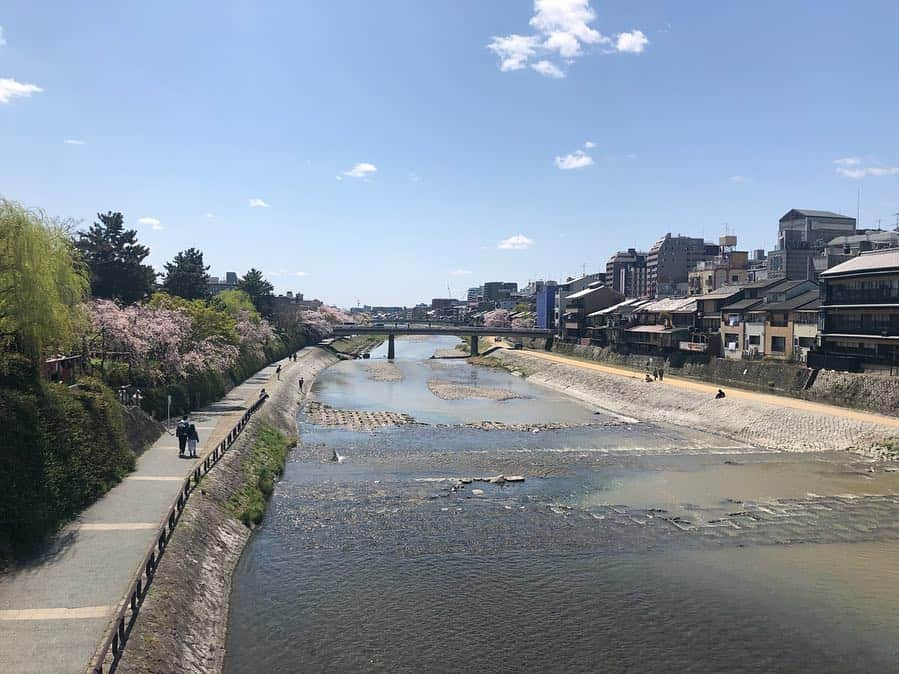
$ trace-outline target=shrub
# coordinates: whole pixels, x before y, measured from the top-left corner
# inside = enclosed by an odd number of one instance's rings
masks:
[[[0,557],[20,556],[34,549],[61,525],[89,505],[123,477],[134,466],[134,457],[126,441],[122,412],[113,392],[97,380],[85,379],[77,389],[37,381],[25,389],[0,389],[0,411],[6,427],[0,437]]]

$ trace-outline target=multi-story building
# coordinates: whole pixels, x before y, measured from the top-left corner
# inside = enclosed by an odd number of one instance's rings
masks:
[[[780,219],[779,224],[777,248],[768,254],[768,276],[772,278],[786,278],[792,280],[814,280],[818,277],[815,265],[815,257],[824,251],[827,244],[836,237],[851,235],[856,232],[856,222],[855,218],[827,211],[800,209],[792,209]]]
[[[820,366],[850,369],[874,369],[899,365],[899,248],[865,252],[821,273],[821,302],[822,324],[820,337],[822,357],[817,361]]]
[[[512,294],[517,293],[518,289],[518,284],[514,282],[487,282],[483,284],[483,301],[489,303],[498,303],[510,300]]]
[[[868,230],[857,234],[837,237],[828,242],[823,251],[815,256],[814,261],[815,270],[818,274],[864,252],[899,247],[899,231]]]
[[[471,304],[477,304],[482,300],[483,296],[483,286],[478,286],[467,289],[467,301]]]
[[[552,285],[545,285],[544,288],[536,293],[536,314],[535,327],[545,329],[555,329],[556,325],[555,318],[555,311],[558,294],[558,287],[554,284]]]
[[[648,253],[639,251],[630,247],[627,251],[618,251],[609,259],[606,265],[606,283],[615,290],[628,298],[643,297],[647,295],[647,261]]]
[[[792,281],[781,279],[771,279],[743,286],[743,299],[721,307],[721,325],[720,332],[722,344],[722,352],[726,358],[740,359],[745,358],[759,358],[770,352],[770,340],[766,328],[769,321],[769,305],[786,302],[805,293],[813,292],[817,294],[817,287],[812,281]],[[778,354],[782,353],[779,338],[774,344]],[[809,297],[807,301],[811,302],[815,297]]]
[[[226,272],[225,278],[210,276],[207,283],[207,287],[211,295],[216,295],[224,291],[236,289],[238,282],[238,277],[236,272]]]
[[[737,240],[736,236],[729,235],[719,238],[719,253],[710,259],[699,261],[688,273],[689,295],[702,295],[710,293],[723,286],[745,283],[749,282],[749,259],[748,252],[734,250]]]
[[[706,243],[703,239],[678,235],[674,237],[668,232],[663,238],[656,242],[647,255],[647,294],[652,297],[663,297],[686,296],[688,289],[688,275],[698,262],[715,257],[720,251],[717,245]]]
[[[564,341],[579,341],[588,337],[587,332],[589,314],[621,302],[624,296],[601,282],[597,281],[578,291],[567,295],[561,301],[565,303],[561,310],[561,317],[559,323],[559,334]]]

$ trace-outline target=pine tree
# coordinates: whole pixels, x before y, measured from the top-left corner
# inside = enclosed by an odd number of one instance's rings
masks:
[[[164,265],[166,273],[163,283],[163,289],[171,295],[175,295],[189,300],[200,299],[207,299],[209,295],[208,285],[209,279],[207,272],[209,267],[204,265],[202,252],[194,248],[190,248],[177,254],[172,261]]]
[[[104,214],[98,213],[99,222],[95,222],[88,231],[79,233],[76,246],[90,269],[91,292],[94,297],[119,300],[126,305],[148,297],[152,292],[155,281],[155,273],[152,266],[142,263],[149,254],[149,248],[137,242],[135,230],[125,230],[123,213],[110,211]]]

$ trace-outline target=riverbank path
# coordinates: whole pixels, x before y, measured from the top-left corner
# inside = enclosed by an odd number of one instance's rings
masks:
[[[177,438],[166,433],[137,459],[135,470],[60,532],[43,555],[0,576],[0,671],[20,674],[83,673],[104,636],[116,609],[125,598],[131,582],[180,489],[196,465],[223,439],[265,387],[269,390],[276,386],[275,363],[254,374],[220,400],[191,414],[200,436],[199,460],[179,459]],[[294,361],[280,360],[282,385],[297,385],[292,377]],[[309,349],[298,352],[298,362],[308,355]]]
[[[779,407],[794,409],[858,421],[880,424],[894,428],[899,428],[899,418],[786,396],[769,394],[700,381],[679,376],[672,376],[667,369],[663,381],[656,381],[646,385],[666,386],[703,393],[713,397],[719,388],[724,388],[728,397],[758,402]],[[520,352],[541,359],[618,376],[641,379],[646,373],[635,370],[542,351],[528,349]],[[510,348],[504,342],[501,348]]]

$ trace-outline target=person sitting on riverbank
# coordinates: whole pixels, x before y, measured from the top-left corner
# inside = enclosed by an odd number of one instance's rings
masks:
[[[652,377],[649,373],[646,373],[645,378],[645,382],[650,383],[651,383],[654,381]]]
[[[722,399],[726,397],[724,392],[723,390],[719,388],[715,396],[715,399]]]

